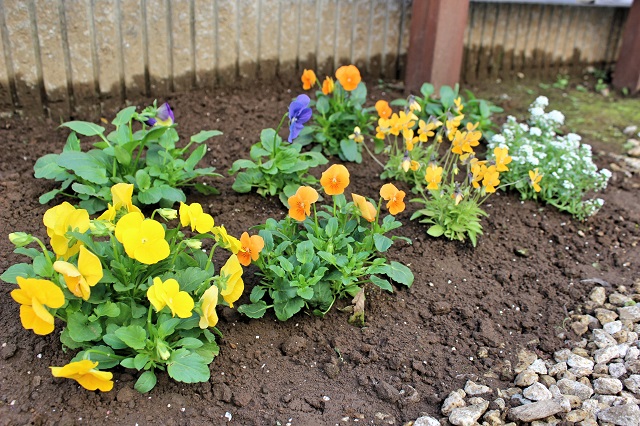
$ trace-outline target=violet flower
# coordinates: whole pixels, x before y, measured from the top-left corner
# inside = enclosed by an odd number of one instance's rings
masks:
[[[304,127],[304,124],[309,121],[312,115],[312,109],[309,107],[310,99],[307,95],[303,94],[297,97],[289,106],[289,129],[290,133],[287,142],[292,143],[294,139],[298,136]]]
[[[156,125],[159,126],[171,126],[174,122],[174,114],[169,104],[168,103],[164,103],[156,110],[156,114],[155,118],[149,118],[146,122],[147,125],[152,126]]]

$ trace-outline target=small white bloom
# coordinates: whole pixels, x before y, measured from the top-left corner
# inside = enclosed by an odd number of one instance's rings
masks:
[[[559,111],[555,110],[553,110],[547,114],[547,117],[551,120],[558,124],[563,124],[565,119],[564,115]]]
[[[534,107],[530,109],[530,113],[532,117],[532,118],[539,117],[544,115],[544,111],[542,108],[538,107]]]
[[[500,134],[496,134],[492,137],[491,142],[494,144],[498,144],[498,145],[506,143],[506,140],[504,136]]]
[[[531,127],[529,131],[529,133],[533,136],[541,136],[542,134],[542,132],[540,128],[536,127]]]
[[[544,108],[545,107],[549,105],[549,101],[547,97],[545,96],[541,96],[537,97],[533,104],[533,105]]]

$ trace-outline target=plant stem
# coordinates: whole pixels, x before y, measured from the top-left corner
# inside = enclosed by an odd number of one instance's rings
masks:
[[[283,115],[275,131],[273,145],[273,156],[274,160],[277,154],[278,142],[277,144],[278,133],[283,125],[285,120],[288,116],[288,112]]]
[[[366,143],[367,142],[364,142],[362,143],[368,153],[374,161],[378,164],[384,169],[385,167],[385,165],[378,160],[373,154],[368,147]]]

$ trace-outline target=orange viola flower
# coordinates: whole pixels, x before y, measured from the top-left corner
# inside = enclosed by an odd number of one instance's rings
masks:
[[[358,85],[361,81],[361,76],[359,71],[357,67],[353,65],[349,65],[340,67],[336,72],[336,77],[345,91],[353,91]]]
[[[303,84],[303,89],[305,90],[309,90],[316,83],[317,79],[317,78],[313,70],[310,70],[304,69],[301,79],[301,80]]]
[[[333,79],[331,77],[327,76],[324,81],[322,87],[322,91],[324,95],[328,95],[332,93],[334,91],[334,87],[335,87]]]
[[[316,190],[307,186],[301,186],[293,196],[289,197],[288,202],[290,207],[289,214],[293,219],[300,221],[304,221],[306,217],[311,214],[311,205],[318,200],[319,196]]]
[[[404,198],[406,194],[404,191],[398,190],[392,183],[387,183],[381,187],[380,191],[380,195],[384,200],[388,202],[386,206],[389,211],[393,216],[405,210]]]
[[[391,117],[393,111],[392,110],[387,101],[383,100],[378,100],[375,105],[375,108],[380,118],[387,119]]]
[[[370,222],[374,221],[376,217],[377,211],[376,207],[370,202],[366,200],[363,196],[356,194],[352,193],[353,202],[359,210],[363,218]]]
[[[322,174],[320,182],[324,190],[327,195],[335,195],[342,194],[350,182],[350,176],[346,166],[339,164],[334,164]]]
[[[249,236],[248,232],[244,232],[241,236],[240,240],[241,244],[241,248],[237,254],[238,259],[241,265],[245,266],[249,266],[252,260],[255,261],[259,258],[259,254],[264,247],[264,241],[262,237],[258,235]]]

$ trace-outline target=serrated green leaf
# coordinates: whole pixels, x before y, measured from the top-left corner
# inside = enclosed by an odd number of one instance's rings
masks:
[[[68,317],[67,326],[70,336],[74,341],[79,342],[98,341],[102,335],[102,327],[99,321],[90,322],[86,316],[80,312],[74,312]]]
[[[114,332],[117,337],[130,347],[134,349],[144,349],[147,337],[146,332],[141,326],[137,325],[131,325],[126,327],[121,327]]]
[[[37,159],[34,168],[34,174],[36,178],[63,180],[68,174],[65,168],[61,167],[57,161],[60,154],[47,154]]]
[[[88,359],[94,362],[99,362],[97,368],[101,370],[108,369],[120,364],[120,360],[116,357],[112,348],[104,345],[98,345],[90,348],[90,349],[79,352],[71,361],[79,361],[83,359]]]
[[[110,301],[107,301],[97,306],[94,310],[94,313],[99,317],[104,316],[114,318],[120,315],[120,310],[119,305]]]
[[[161,189],[157,187],[152,187],[147,190],[141,190],[138,193],[138,201],[143,204],[155,204],[159,202],[163,195]]]
[[[176,326],[180,323],[181,319],[179,318],[170,318],[163,321],[158,328],[158,335],[160,338],[164,338],[172,334],[175,330]]]
[[[157,383],[157,379],[153,371],[149,370],[142,373],[134,385],[134,389],[141,393],[146,393],[150,391],[154,388]]]
[[[314,294],[313,288],[311,287],[306,287],[302,288],[297,289],[297,295],[306,300],[309,300],[313,298]]]
[[[92,196],[96,195],[96,190],[93,186],[82,184],[78,182],[74,182],[71,186],[71,187],[76,193],[81,194]]]
[[[264,296],[266,292],[266,288],[259,286],[254,286],[250,294],[250,300],[252,303],[256,303],[261,300]]]
[[[108,183],[108,180],[105,167],[93,156],[83,152],[69,151],[60,154],[57,159],[57,164],[60,166],[73,171],[78,176],[90,182],[102,185]]]
[[[151,178],[145,169],[141,169],[136,172],[135,176],[136,184],[139,190],[141,191],[145,191],[149,189],[151,185]]]
[[[261,300],[257,302],[249,304],[245,304],[238,307],[238,312],[245,315],[250,318],[256,319],[262,317],[266,311],[268,305],[263,301]]]
[[[340,141],[341,152],[346,161],[356,162],[358,155],[358,148],[357,144],[354,140],[350,139],[344,139]]]
[[[60,189],[54,189],[52,190],[47,192],[41,195],[38,200],[40,204],[46,204],[57,196],[61,191]]]
[[[274,303],[274,309],[277,318],[281,321],[286,321],[303,308],[305,304],[304,300],[300,297],[296,297],[283,301]]]
[[[296,246],[296,258],[300,264],[304,264],[312,261],[314,257],[314,247],[311,241],[307,240],[300,243]]]
[[[206,364],[201,356],[186,349],[180,349],[173,352],[167,363],[167,371],[170,377],[171,377],[175,380],[186,383],[207,382],[210,377],[210,372],[207,364]]]
[[[322,96],[320,97],[319,97],[316,103],[316,110],[321,114],[325,114],[329,112],[330,107],[329,102],[329,98],[326,96]]]
[[[376,249],[380,252],[385,252],[390,248],[393,243],[393,241],[389,238],[383,235],[379,234],[374,234],[373,236],[374,242]]]

